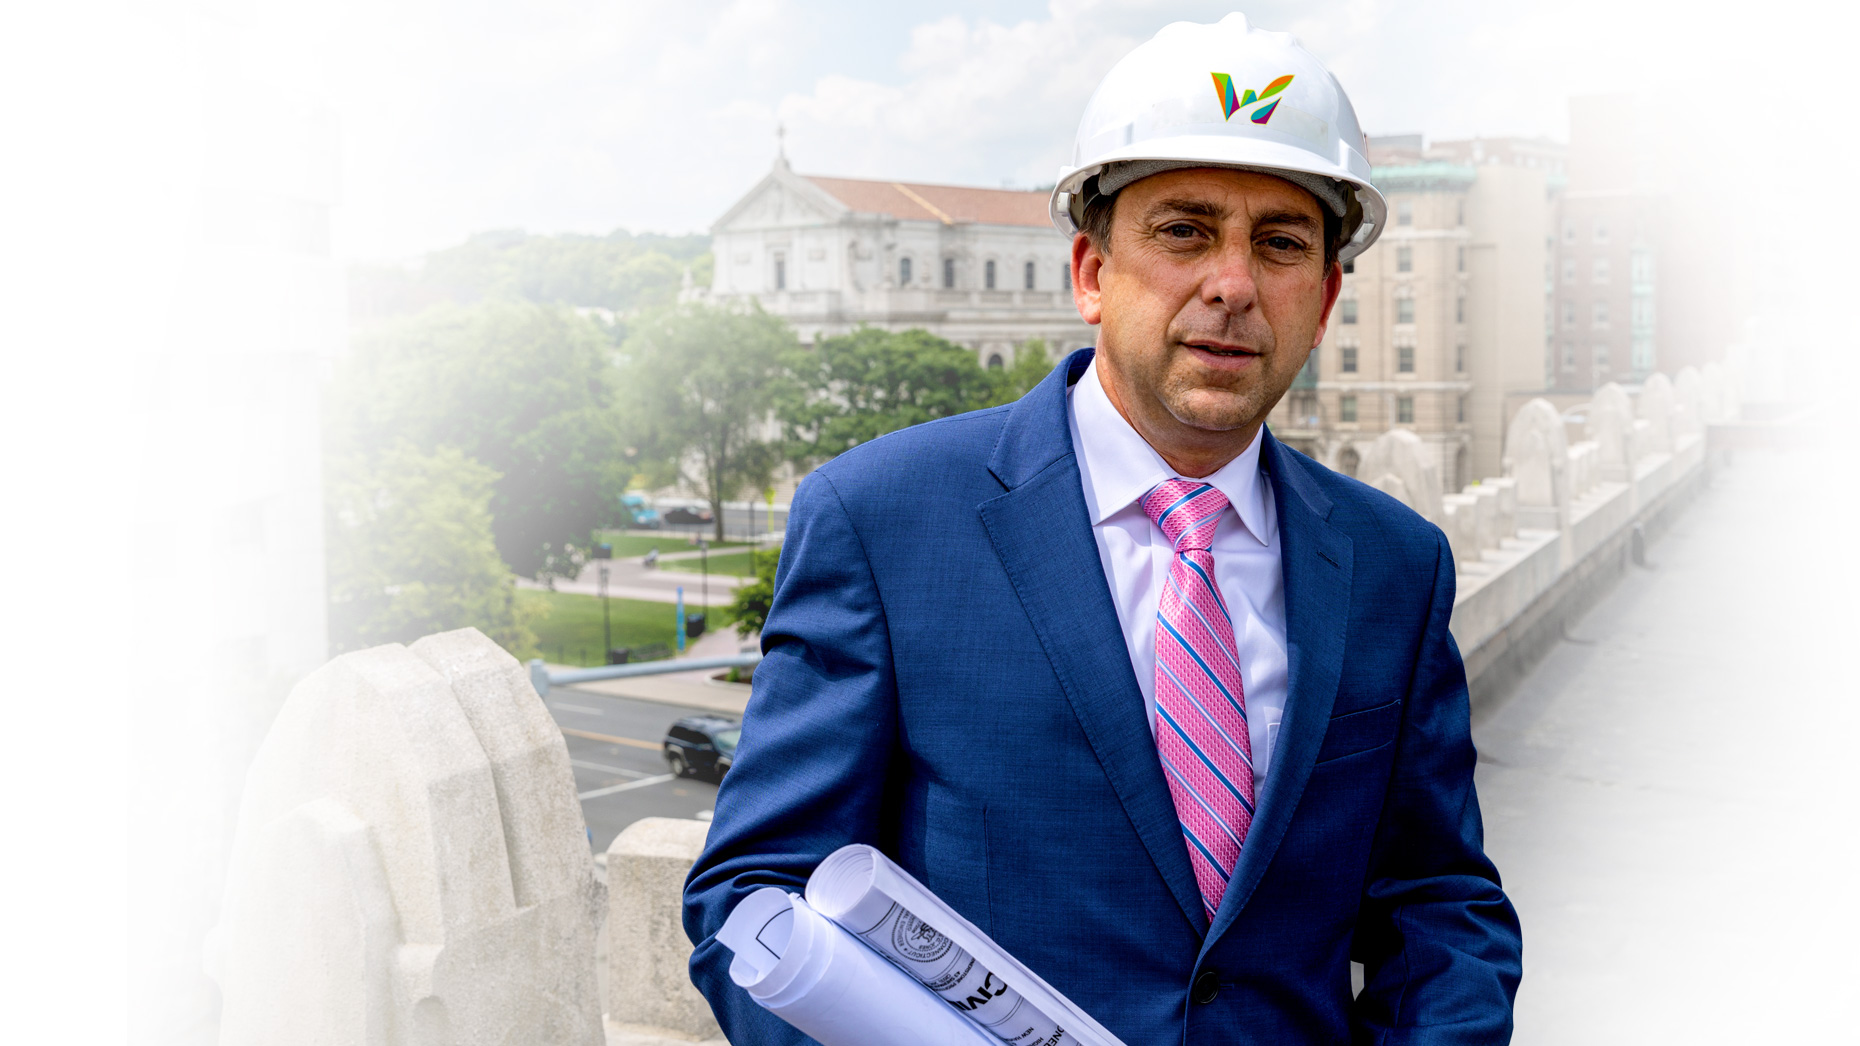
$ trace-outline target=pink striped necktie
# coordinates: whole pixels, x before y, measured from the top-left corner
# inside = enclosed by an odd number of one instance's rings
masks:
[[[1251,823],[1255,799],[1251,749],[1234,625],[1216,584],[1210,544],[1229,503],[1225,495],[1207,483],[1178,478],[1162,482],[1145,495],[1141,505],[1175,548],[1171,567],[1158,603],[1155,680],[1156,738],[1162,763],[1209,920],[1217,913]]]

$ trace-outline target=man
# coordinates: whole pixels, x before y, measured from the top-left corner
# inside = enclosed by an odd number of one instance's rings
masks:
[[[802,1041],[728,980],[729,953],[712,937],[738,897],[769,884],[799,890],[822,857],[848,842],[873,843],[1127,1043],[1505,1043],[1521,953],[1517,920],[1482,849],[1464,673],[1449,632],[1454,562],[1439,531],[1393,500],[1278,444],[1262,424],[1322,336],[1346,259],[1370,245],[1387,209],[1368,179],[1355,117],[1337,82],[1287,36],[1251,31],[1237,14],[1214,26],[1173,25],[1118,64],[1088,106],[1074,161],[1054,192],[1055,221],[1072,232],[1075,302],[1100,335],[1018,403],[894,433],[827,463],[797,493],[740,747],[686,895],[693,977],[736,1044]],[[1362,994],[1352,998],[1351,959],[1365,966]]]

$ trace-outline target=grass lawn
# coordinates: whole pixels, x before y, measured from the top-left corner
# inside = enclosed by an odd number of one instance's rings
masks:
[[[708,556],[708,570],[712,574],[746,577],[754,577],[750,549],[734,552],[715,552]],[[700,573],[705,560],[699,559],[683,559],[671,561],[661,560],[658,565],[661,569]]]
[[[521,605],[546,607],[547,614],[534,624],[543,658],[551,663],[585,666],[604,665],[601,599],[595,596],[519,588],[515,594]],[[675,647],[676,615],[674,604],[616,598],[611,598],[612,646],[636,649],[655,642]],[[708,625],[714,629],[730,627],[728,607],[710,607]],[[702,608],[689,605],[686,610],[694,612]]]
[[[607,530],[594,532],[594,540],[609,542],[613,547],[613,555],[617,558],[644,556],[654,547],[659,548],[661,554],[696,550],[696,545],[682,534],[664,531]],[[743,547],[741,542],[713,543],[711,548]]]

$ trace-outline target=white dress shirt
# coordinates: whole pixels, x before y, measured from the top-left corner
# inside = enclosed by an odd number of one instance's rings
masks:
[[[1155,628],[1159,594],[1172,566],[1173,548],[1140,505],[1140,498],[1158,483],[1178,476],[1112,405],[1099,379],[1094,361],[1068,393],[1070,429],[1093,533],[1135,674],[1141,689],[1151,733],[1155,734]],[[1222,516],[1211,545],[1216,581],[1233,618],[1255,771],[1255,795],[1263,785],[1286,702],[1288,671],[1280,545],[1271,485],[1263,480],[1259,460],[1261,439],[1257,436],[1242,454],[1203,480],[1224,493],[1234,510]]]

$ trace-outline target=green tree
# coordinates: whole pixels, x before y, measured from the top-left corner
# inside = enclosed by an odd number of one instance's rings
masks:
[[[512,574],[495,549],[490,506],[497,473],[449,446],[426,453],[404,442],[371,459],[354,453],[327,462],[326,530],[331,642],[337,652],[392,642],[409,643],[423,635],[469,626],[479,629],[518,658],[534,657],[536,646],[532,614],[516,601]]]
[[[795,376],[795,388],[781,405],[781,416],[789,441],[789,455],[802,464],[817,463],[891,431],[1003,402],[1003,372],[989,372],[978,365],[974,352],[918,329],[894,333],[864,326],[848,334],[821,340],[813,349],[792,353],[789,365]]]
[[[619,229],[605,236],[570,235],[544,236],[515,231],[492,231],[471,236],[464,244],[429,254],[421,271],[421,280],[455,301],[519,300],[603,308],[623,312],[668,305],[677,297],[686,267],[692,267],[694,282],[709,280],[708,236],[669,237],[652,234],[634,235]]]
[[[775,576],[781,549],[752,550],[751,559],[755,580],[736,589],[730,609],[731,616],[735,621],[739,636],[748,637],[759,633],[764,625],[772,603]]]
[[[717,540],[723,540],[723,502],[767,485],[781,458],[779,428],[771,417],[776,404],[790,398],[791,379],[785,364],[800,351],[794,333],[783,321],[754,306],[744,309],[685,303],[647,315],[635,324],[623,347],[620,382],[631,449],[650,483],[663,484],[678,481],[703,491],[714,515]]]
[[[996,392],[1001,402],[1010,402],[1023,396],[1048,375],[1057,362],[1050,358],[1047,343],[1042,339],[1035,338],[1022,343],[1016,348],[1013,363],[1003,371],[999,372],[1000,386]]]
[[[497,551],[517,572],[540,580],[578,574],[594,528],[605,524],[626,479],[614,409],[611,341],[596,323],[562,307],[494,301],[471,307],[448,305],[378,326],[356,338],[356,351],[341,372],[331,398],[332,451],[372,456],[405,440],[428,454],[452,446],[497,472],[491,505]]]

